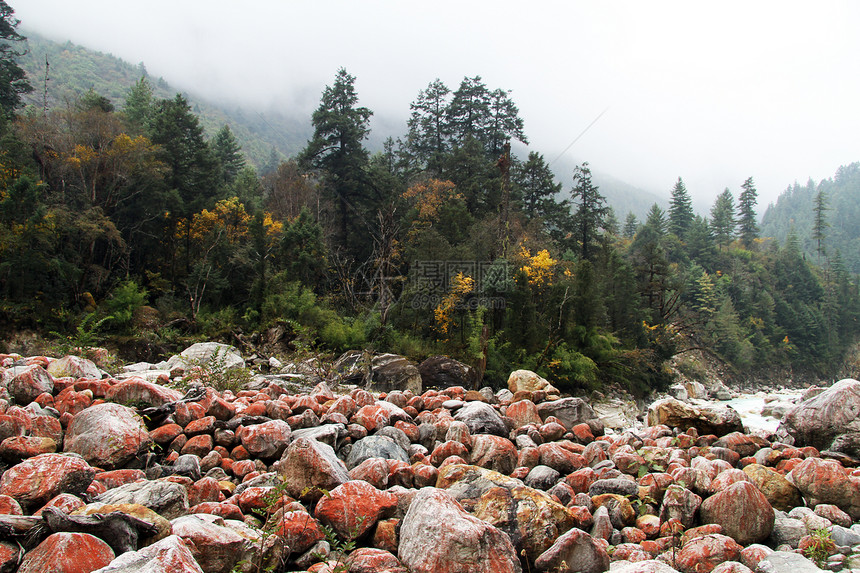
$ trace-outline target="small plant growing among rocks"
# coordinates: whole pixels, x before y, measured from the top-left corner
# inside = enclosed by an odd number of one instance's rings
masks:
[[[827,559],[834,551],[836,546],[831,537],[831,533],[827,529],[821,528],[811,532],[806,542],[801,542],[801,546],[803,555],[814,562],[821,568],[825,567]]]
[[[194,360],[183,379],[183,386],[200,385],[211,387],[221,392],[229,390],[235,394],[244,388],[252,379],[251,371],[243,367],[228,367],[227,351],[218,348],[208,360]]]

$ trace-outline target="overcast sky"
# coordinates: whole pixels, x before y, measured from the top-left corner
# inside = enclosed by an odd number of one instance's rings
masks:
[[[162,76],[176,88],[210,97],[228,98],[244,105],[310,113],[340,66],[355,76],[360,103],[375,111],[374,128],[395,137],[403,134],[411,100],[437,76],[454,90],[464,76],[481,75],[488,87],[509,89],[520,110],[532,148],[552,161],[605,109],[605,114],[566,152],[566,156],[643,188],[667,195],[680,175],[696,199],[709,202],[727,186],[737,195],[744,179],[753,175],[759,191],[760,214],[791,182],[831,177],[838,166],[860,160],[860,8],[857,1],[591,1],[570,0],[553,2],[439,0],[424,2],[401,0],[247,0],[242,2],[215,0],[7,0],[24,26],[55,40],[67,40],[123,58],[132,63],[144,62],[151,75]]]

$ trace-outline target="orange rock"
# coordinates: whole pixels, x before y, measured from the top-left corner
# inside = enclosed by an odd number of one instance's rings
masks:
[[[6,470],[0,478],[0,493],[14,497],[24,509],[42,506],[52,498],[61,493],[81,494],[87,490],[97,470],[80,458],[58,454],[43,454],[24,461]]]
[[[94,570],[107,566],[115,557],[114,551],[102,540],[90,534],[62,532],[52,534],[31,551],[26,554],[18,573],[88,573]]]
[[[742,546],[730,537],[719,534],[710,534],[691,540],[676,553],[675,562],[678,569],[684,573],[709,573],[719,564],[728,561],[735,561],[739,559]]]
[[[337,487],[319,501],[315,509],[315,516],[321,521],[328,524],[342,537],[350,540],[360,538],[374,527],[377,521],[383,517],[386,513],[393,510],[397,504],[397,498],[390,493],[378,490],[367,482],[357,480],[347,482]]]

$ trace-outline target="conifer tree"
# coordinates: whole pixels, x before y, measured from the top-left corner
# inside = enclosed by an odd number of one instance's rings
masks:
[[[734,200],[730,191],[727,187],[716,199],[711,209],[711,228],[715,240],[720,251],[734,240],[736,223],[735,217]]]
[[[814,217],[812,233],[812,238],[816,241],[817,247],[818,261],[820,265],[822,257],[826,255],[826,250],[825,241],[827,234],[827,228],[830,226],[827,220],[826,211],[829,210],[827,196],[823,188],[816,193],[814,200]]]
[[[671,193],[669,212],[669,231],[673,233],[680,238],[684,239],[692,224],[694,216],[691,198],[680,176]]]
[[[738,217],[739,235],[744,247],[748,249],[752,247],[756,238],[758,237],[759,230],[756,218],[755,206],[757,202],[757,192],[752,177],[748,177],[742,185],[742,191],[739,197],[738,204]]]
[[[132,130],[137,133],[142,133],[146,131],[148,123],[151,119],[153,111],[153,90],[147,78],[143,76],[130,88],[126,96],[123,110],[126,122]]]
[[[407,123],[408,131],[406,146],[407,150],[418,163],[418,167],[427,169],[433,175],[441,177],[444,163],[443,159],[450,150],[451,144],[450,139],[451,135],[448,120],[448,112],[450,89],[438,78],[428,85],[426,89],[420,91],[416,100],[410,104],[411,114]]]
[[[625,238],[632,239],[635,235],[637,231],[639,224],[636,215],[632,211],[627,214],[623,230],[623,235]]]
[[[472,78],[465,77],[459,87],[454,93],[448,109],[448,123],[454,142],[458,145],[464,144],[468,139],[473,138],[484,144],[487,131],[490,108],[490,92],[479,75]]]
[[[21,96],[32,91],[33,87],[29,84],[25,71],[17,64],[17,58],[25,53],[17,50],[14,44],[23,43],[27,40],[16,31],[19,21],[14,16],[14,11],[4,0],[0,0],[0,113],[5,117],[11,117],[15,109],[21,105]]]
[[[369,200],[365,169],[369,160],[369,154],[362,143],[369,133],[369,121],[373,111],[365,107],[358,107],[358,97],[354,86],[356,78],[342,68],[337,73],[334,83],[324,89],[319,107],[312,115],[313,136],[299,156],[299,164],[308,169],[317,170],[325,183],[325,192],[330,203],[334,205],[335,242],[338,248],[356,257],[363,249],[359,243],[350,240],[367,215],[365,207]]]
[[[573,176],[574,186],[571,193],[576,209],[574,216],[574,234],[577,241],[581,259],[590,260],[594,257],[596,249],[594,246],[599,238],[599,229],[604,228],[607,209],[604,198],[599,192],[598,187],[593,184],[590,168],[586,162],[576,167]]]
[[[241,146],[229,126],[226,123],[218,132],[211,142],[211,146],[215,157],[219,164],[222,183],[229,185],[233,182],[239,173],[245,165],[245,159],[241,151]]]

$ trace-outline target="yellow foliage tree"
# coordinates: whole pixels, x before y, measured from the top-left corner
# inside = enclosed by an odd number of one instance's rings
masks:
[[[529,285],[540,288],[544,286],[551,286],[553,278],[558,261],[552,258],[546,249],[539,251],[536,255],[532,256],[529,250],[522,245],[520,255],[525,260],[521,269],[526,275]]]
[[[413,199],[418,212],[418,219],[424,222],[429,222],[436,218],[442,205],[454,199],[462,199],[462,195],[456,192],[454,183],[447,180],[431,179],[425,182],[417,183],[408,188],[401,196],[405,199]]]
[[[454,324],[454,312],[459,304],[464,300],[466,295],[473,291],[474,287],[474,279],[466,274],[460,272],[452,278],[452,283],[449,291],[439,304],[434,310],[435,328],[444,338],[448,336]]]

